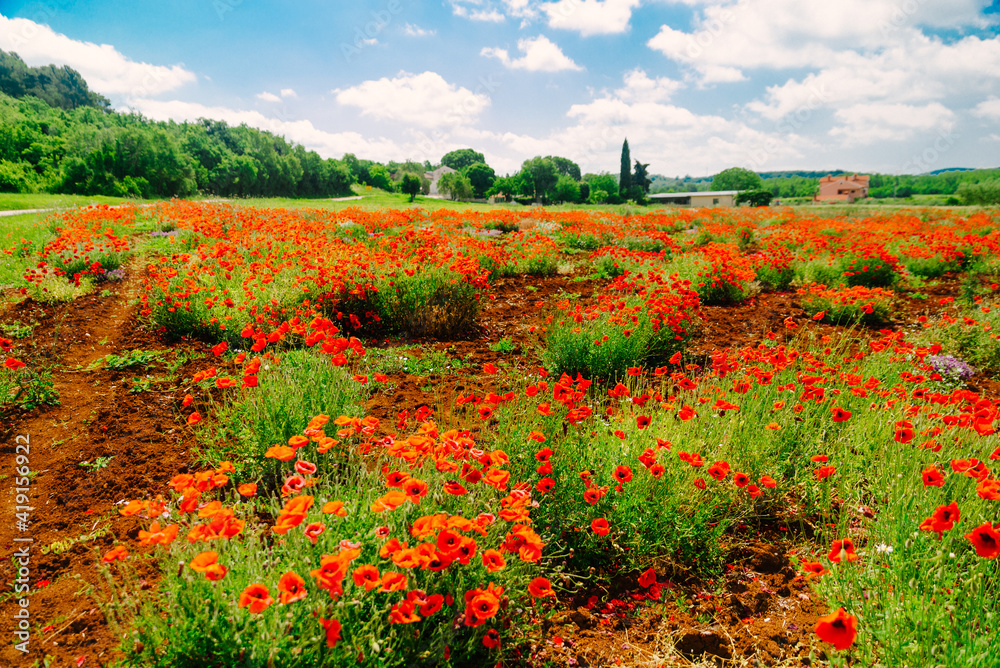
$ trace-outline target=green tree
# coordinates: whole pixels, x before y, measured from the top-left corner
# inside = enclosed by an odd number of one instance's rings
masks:
[[[758,174],[748,169],[737,167],[731,167],[715,175],[712,182],[711,189],[715,191],[736,190],[742,191],[747,190],[757,190],[762,188],[762,180]]]
[[[618,188],[619,195],[626,198],[632,186],[631,160],[628,142],[626,137],[623,143],[621,152],[620,169],[620,174]]]
[[[460,171],[470,180],[476,198],[485,198],[487,192],[491,187],[496,178],[494,170],[483,162],[478,162],[467,166]]]
[[[409,202],[413,202],[417,194],[421,193],[421,178],[415,174],[409,173],[405,173],[401,181],[400,186],[401,192],[410,196]]]
[[[438,181],[438,189],[452,200],[467,200],[473,197],[474,192],[470,179],[459,171],[446,173],[441,175]]]
[[[475,163],[486,163],[484,155],[469,148],[465,148],[452,151],[444,155],[441,159],[441,164],[445,165],[457,171],[461,171],[465,168]]]
[[[547,156],[547,159],[551,160],[558,174],[568,176],[578,183],[581,179],[581,172],[579,166],[574,162],[566,158],[555,156]]]
[[[745,203],[755,207],[768,206],[773,198],[773,193],[765,189],[742,191],[735,197],[735,204],[740,205]]]
[[[648,194],[650,189],[651,181],[648,175],[648,163],[641,163],[636,159],[634,166],[634,172],[632,180],[633,185],[639,187],[644,194]]]
[[[580,184],[570,176],[564,175],[560,175],[552,189],[550,195],[550,199],[555,202],[566,202],[577,203],[581,200]]]
[[[550,158],[545,158],[537,156],[522,163],[522,172],[530,176],[533,187],[533,193],[536,201],[542,201],[550,190],[556,185],[559,176],[554,163]]]
[[[369,178],[368,176],[367,184],[373,187],[388,191],[394,191],[393,183],[387,168],[380,164],[373,164],[368,170]]]
[[[515,176],[496,177],[491,186],[484,194],[488,197],[501,197],[506,201],[511,201],[514,195],[518,194],[520,187],[520,180]]]

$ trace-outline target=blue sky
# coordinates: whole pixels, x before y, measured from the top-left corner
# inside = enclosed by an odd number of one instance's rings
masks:
[[[463,146],[480,150],[499,173],[511,172],[535,155],[560,155],[578,162],[585,172],[617,172],[622,139],[628,137],[633,157],[649,163],[652,173],[701,176],[735,165],[757,170],[822,169],[917,173],[954,166],[1000,167],[1000,17],[996,0],[547,0],[387,0],[350,2],[231,0],[183,0],[159,3],[112,0],[0,1],[0,49],[16,52],[32,66],[52,63],[74,67],[118,109],[133,109],[158,120],[208,117],[260,127],[334,158],[348,152],[379,161],[413,159],[437,162],[444,153]]]

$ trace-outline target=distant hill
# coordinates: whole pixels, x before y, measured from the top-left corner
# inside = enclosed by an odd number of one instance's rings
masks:
[[[110,100],[90,90],[79,72],[66,66],[60,67],[49,65],[38,67],[28,67],[18,55],[0,50],[0,92],[18,99],[30,96],[38,97],[51,106],[66,110],[70,110],[85,106],[106,110],[110,107]]]

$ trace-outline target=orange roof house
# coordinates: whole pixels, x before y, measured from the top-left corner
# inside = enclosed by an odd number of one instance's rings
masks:
[[[820,179],[819,191],[814,198],[815,202],[826,201],[834,201],[851,203],[868,196],[870,177],[866,175],[860,175],[855,174],[851,176],[825,176]]]

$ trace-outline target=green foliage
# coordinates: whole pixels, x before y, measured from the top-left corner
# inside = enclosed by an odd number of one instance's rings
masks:
[[[263,456],[271,445],[287,443],[289,437],[302,432],[304,416],[324,414],[334,416],[352,412],[364,395],[363,387],[353,379],[346,368],[333,365],[327,355],[310,350],[291,350],[282,355],[280,364],[268,363],[261,367],[257,388],[242,390],[229,400],[219,403],[212,412],[216,419],[213,427],[198,431],[202,442],[201,458],[211,466],[223,460],[231,460],[236,468],[235,478],[240,481],[259,480],[276,489],[281,463]],[[302,456],[316,460],[315,444],[310,444]]]
[[[470,179],[462,173],[457,171],[443,174],[438,178],[438,187],[439,191],[447,195],[451,200],[467,200],[472,198],[474,194],[474,190]]]
[[[559,177],[559,173],[552,159],[538,156],[524,162],[521,169],[522,173],[529,177],[535,201],[542,201],[548,192],[555,187]],[[523,183],[527,181],[522,179]]]
[[[737,167],[731,167],[715,175],[711,185],[711,190],[716,190],[720,191],[729,190],[760,190],[762,185],[762,180],[758,174],[748,169]]]
[[[161,356],[161,351],[143,350],[135,349],[127,351],[124,355],[108,354],[99,361],[105,369],[117,371],[139,366],[143,367],[151,362],[159,360]]]
[[[478,162],[467,166],[461,170],[462,174],[468,178],[472,188],[475,197],[481,199],[486,197],[486,193],[492,188],[493,184],[496,179],[496,175],[493,169],[484,163]]]
[[[320,159],[319,155],[271,134],[245,126],[231,127],[224,122],[205,120],[184,124],[152,122],[138,115],[99,110],[91,106],[77,106],[62,112],[31,96],[17,100],[0,93],[0,186],[0,191],[34,192],[41,191],[125,197],[167,197],[192,195],[199,190],[221,196],[275,196],[328,197],[350,193],[351,176],[347,168],[337,161]]]
[[[1000,204],[1000,179],[996,179],[977,183],[964,182],[959,185],[956,191],[957,196],[961,199],[964,204],[983,205],[991,205]]]
[[[441,164],[445,165],[457,171],[461,171],[467,167],[476,163],[486,163],[485,156],[481,153],[477,152],[470,148],[452,150],[441,158]]]
[[[413,202],[416,196],[421,192],[422,184],[420,177],[413,174],[408,173],[403,176],[400,185],[400,191],[405,194],[409,195],[410,199],[409,201]]]
[[[413,272],[412,277],[402,272],[394,278],[391,285],[386,282],[379,285],[374,301],[383,326],[394,332],[403,332],[416,336],[448,339],[470,332],[474,326],[480,309],[478,290],[456,273],[446,268],[430,268]]]
[[[620,170],[618,186],[618,194],[626,199],[631,188],[632,184],[631,159],[627,137],[623,143],[620,161]]]
[[[571,177],[563,175],[560,175],[548,198],[551,202],[564,202],[575,203],[581,200],[580,184]]]
[[[490,346],[490,351],[506,354],[513,353],[518,347],[515,343],[508,338],[504,337]]]
[[[4,403],[9,402],[25,411],[30,411],[40,406],[49,405],[58,405],[60,401],[60,395],[54,385],[51,370],[42,368],[35,368],[30,365],[13,372],[13,378],[8,377],[7,381],[8,393],[1,399]],[[4,387],[4,383],[0,381],[0,387]]]
[[[547,335],[543,359],[546,369],[557,375],[567,373],[575,377],[578,373],[587,379],[597,381],[610,381],[623,378],[628,368],[635,366],[652,366],[665,360],[684,345],[685,337],[678,337],[672,329],[658,326],[651,320],[648,310],[641,307],[642,300],[632,297],[625,300],[625,310],[639,308],[635,322],[625,327],[616,322],[614,314],[604,311],[593,318],[589,317],[578,323],[565,312],[557,312]]]
[[[763,207],[769,205],[773,197],[773,193],[768,190],[760,189],[741,192],[737,195],[735,202],[737,205],[746,204],[755,207]]]
[[[58,67],[51,65],[36,67],[28,67],[17,54],[0,51],[0,92],[15,98],[34,96],[43,100],[50,106],[66,110],[70,110],[83,106],[89,106],[105,111],[110,105],[109,100],[103,96],[90,91],[85,80],[77,71],[67,66]]]

